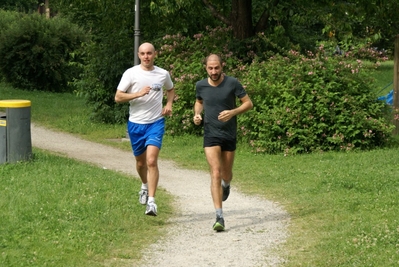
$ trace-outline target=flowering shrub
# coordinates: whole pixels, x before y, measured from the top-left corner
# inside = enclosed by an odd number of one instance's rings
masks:
[[[368,73],[363,66],[362,61],[344,57],[326,57],[324,51],[321,46],[317,54],[309,53],[305,56],[295,51],[291,51],[285,56],[276,55],[267,61],[258,62],[254,61],[243,75],[241,80],[254,102],[254,109],[245,116],[239,117],[241,139],[249,142],[256,152],[293,154],[317,151],[367,149],[380,146],[388,141],[393,127],[386,118],[387,110],[385,103],[378,101],[371,84]]]

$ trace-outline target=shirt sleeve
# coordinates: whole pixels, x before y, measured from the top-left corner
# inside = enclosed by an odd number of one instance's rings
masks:
[[[165,83],[164,85],[166,90],[171,90],[174,86],[174,85],[171,79],[169,72],[166,72],[166,78]]]
[[[196,94],[196,99],[201,100],[202,100],[202,98],[200,94],[200,86],[201,88],[200,83],[200,81],[198,81],[195,86]]]
[[[127,92],[127,91],[131,86],[131,81],[128,74],[127,75],[127,71],[126,70],[123,74],[121,79],[117,87],[118,90],[125,92]]]
[[[244,88],[241,83],[237,80],[236,81],[235,90],[235,94],[238,98],[242,98],[243,97],[247,94]]]

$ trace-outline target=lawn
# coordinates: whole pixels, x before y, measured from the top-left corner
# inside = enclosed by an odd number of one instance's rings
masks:
[[[171,198],[164,190],[159,190],[160,200],[158,205],[162,206],[163,216],[158,216],[157,220],[152,220],[144,215],[144,207],[137,204],[137,190],[140,186],[138,180],[107,170],[81,163],[74,160],[53,155],[34,149],[34,157],[33,161],[0,165],[0,209],[1,213],[0,236],[0,266],[103,266],[108,263],[112,266],[120,266],[121,263],[136,262],[141,258],[141,250],[159,238],[164,233],[167,220],[172,213],[172,209],[170,205]]]

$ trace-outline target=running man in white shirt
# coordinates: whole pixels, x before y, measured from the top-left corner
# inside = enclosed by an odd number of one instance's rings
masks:
[[[140,204],[147,205],[145,215],[157,216],[157,206],[155,202],[155,196],[159,179],[158,158],[162,143],[165,126],[165,115],[171,115],[174,96],[174,86],[168,71],[154,65],[156,54],[154,46],[149,43],[143,43],[138,50],[138,54],[141,64],[130,68],[125,71],[116,90],[115,99],[116,103],[130,103],[128,126],[128,131],[133,151],[136,161],[136,169],[141,179],[142,183],[141,189],[139,193],[139,200]],[[167,101],[163,108],[163,89],[166,89]]]

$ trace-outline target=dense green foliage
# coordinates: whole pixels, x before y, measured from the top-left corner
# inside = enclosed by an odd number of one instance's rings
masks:
[[[277,55],[266,62],[254,62],[246,70],[242,80],[254,102],[254,108],[248,115],[240,118],[240,131],[244,139],[250,142],[256,151],[269,153],[282,152],[286,154],[301,152],[336,150],[368,149],[386,144],[393,128],[387,118],[388,110],[384,102],[377,100],[376,92],[372,86],[373,82],[369,77],[370,73],[363,67],[362,61],[338,56],[334,57],[324,56],[322,47],[317,54],[306,57],[292,50],[287,57]]]
[[[79,60],[73,52],[81,46],[82,41],[86,38],[84,32],[75,25],[64,19],[60,18],[56,18],[49,20],[42,16],[35,14],[23,16],[4,11],[0,11],[1,15],[0,24],[4,26],[0,33],[0,55],[1,61],[0,70],[4,78],[15,87],[33,90],[33,89],[57,92],[68,90],[68,82],[77,77],[80,70],[79,65],[71,63]]]
[[[0,8],[5,10],[9,10],[23,12],[29,12],[33,10],[37,10],[39,2],[40,4],[44,3],[44,0],[40,1],[36,0],[2,0],[0,4]]]

